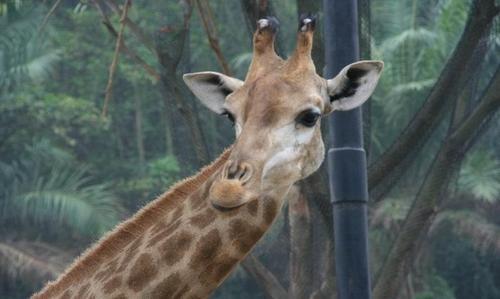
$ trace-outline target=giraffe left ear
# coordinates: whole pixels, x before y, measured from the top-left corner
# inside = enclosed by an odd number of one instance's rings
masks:
[[[230,77],[220,73],[214,72],[199,72],[193,73],[184,74],[183,77],[184,81],[189,88],[206,107],[219,114],[223,113],[224,111],[223,105],[227,96],[242,86],[244,82],[238,79]]]
[[[377,84],[383,69],[384,63],[381,61],[370,60],[372,61],[360,61],[349,65],[343,68],[337,76],[327,81],[327,87],[329,98],[330,107],[328,112],[336,110],[345,111],[353,109],[363,104],[372,94]]]

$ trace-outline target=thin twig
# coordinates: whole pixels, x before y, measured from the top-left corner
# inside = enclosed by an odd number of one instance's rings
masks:
[[[210,45],[216,56],[217,60],[221,67],[223,71],[226,75],[231,75],[231,71],[229,65],[224,57],[220,47],[217,31],[215,24],[214,25],[213,15],[207,0],[197,0],[196,2],[204,28],[208,38]]]
[[[123,34],[125,27],[125,23],[124,21],[127,15],[131,0],[125,0],[124,8],[120,20],[120,27],[116,43],[115,50],[112,62],[109,69],[109,74],[107,86],[105,92],[105,99],[103,108],[102,112],[102,116],[105,117],[107,113],[108,108],[108,104],[112,94],[112,86],[113,80],[117,65],[120,50],[122,43]]]
[[[38,34],[40,34],[45,28],[47,24],[49,19],[55,11],[56,9],[62,1],[63,0],[57,0],[44,18],[38,30]]]
[[[134,51],[126,46],[125,42],[122,38],[121,50],[132,60],[136,63],[143,67],[148,74],[156,80],[154,81],[160,81],[160,74]],[[93,3],[100,14],[102,18],[103,23],[110,34],[116,38],[118,37],[118,33],[110,21],[108,17],[105,13],[100,4],[99,1],[93,1]]]
[[[131,31],[150,51],[156,55],[157,55],[156,51],[155,44],[152,38],[143,31],[136,23],[131,20],[126,16],[123,20],[124,24],[128,26]],[[123,15],[123,11],[120,10],[120,9],[114,0],[105,0],[106,5],[111,8],[114,12],[120,15]]]
[[[455,144],[464,143],[467,139],[468,136],[472,135],[474,131],[478,129],[483,121],[489,119],[489,116],[497,111],[500,106],[500,67],[498,67],[482,97],[478,105],[470,114],[470,115],[463,119],[461,123],[452,133],[450,137],[451,141]]]

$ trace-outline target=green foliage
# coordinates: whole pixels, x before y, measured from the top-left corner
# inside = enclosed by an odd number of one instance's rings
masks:
[[[473,195],[473,198],[491,203],[497,201],[500,196],[500,162],[495,157],[491,151],[479,150],[470,153],[461,168],[458,185],[461,192]]]
[[[468,239],[459,238],[455,235],[449,233],[449,227],[442,227],[443,232],[433,245],[433,262],[435,268],[446,281],[453,290],[456,299],[480,298],[489,299],[499,298],[500,294],[500,290],[493,279],[493,273],[498,270],[490,267],[498,258],[498,256],[486,255],[476,252]]]
[[[466,236],[471,245],[473,245],[476,251],[483,253],[491,252],[498,253],[500,252],[500,228],[494,219],[490,219],[486,216],[474,211],[462,209],[462,210],[445,211],[438,216],[437,224],[451,225],[453,232],[457,235]]]
[[[93,184],[88,174],[88,169],[81,165],[77,168],[72,167],[71,162],[67,155],[61,154],[59,150],[49,148],[47,143],[43,142],[27,149],[30,159],[21,159],[10,164],[0,163],[0,174],[2,185],[2,213],[4,221],[10,219],[17,222],[35,225],[45,224],[51,230],[58,231],[60,226],[67,226],[73,230],[82,234],[92,236],[98,236],[113,227],[119,219],[121,209],[107,184]],[[11,211],[17,211],[13,215]]]
[[[37,8],[21,12],[20,17],[13,21],[7,22],[6,26],[0,26],[0,63],[0,92],[14,89],[17,86],[28,81],[38,84],[50,75],[56,62],[60,60],[61,50],[53,47],[50,43],[50,39],[37,35],[37,27],[43,16],[43,9]]]
[[[180,168],[177,159],[173,156],[166,156],[149,162],[148,169],[148,173],[154,178],[164,183],[168,183],[173,178],[170,176],[175,176],[180,170]]]
[[[434,272],[426,276],[425,280],[426,290],[415,294],[414,299],[434,299],[438,298],[441,299],[455,299],[453,291],[448,284],[445,279],[444,279]]]

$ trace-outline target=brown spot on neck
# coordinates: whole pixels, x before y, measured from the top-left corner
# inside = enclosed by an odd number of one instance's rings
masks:
[[[250,202],[246,205],[248,213],[253,217],[257,216],[259,204],[259,200],[258,199]]]
[[[208,208],[201,212],[190,218],[190,223],[194,226],[200,229],[205,227],[216,219],[216,212],[212,209]]]
[[[264,230],[257,226],[251,224],[241,219],[236,219],[230,222],[229,232],[229,236],[232,244],[236,247],[240,253],[245,254],[250,251],[250,250],[262,236],[264,234]]]
[[[263,199],[264,203],[263,212],[264,212],[263,217],[264,224],[268,226],[273,222],[277,215],[279,211],[279,206],[277,201],[271,198],[265,198]]]
[[[112,278],[105,283],[103,287],[103,290],[105,294],[110,294],[114,292],[117,288],[121,286],[122,282],[122,276],[119,275]],[[82,297],[77,297],[80,298]]]
[[[214,287],[218,286],[229,273],[237,264],[240,260],[227,254],[223,254],[206,267],[203,272],[199,276],[199,282],[208,287]]]
[[[142,290],[157,274],[158,270],[150,254],[143,253],[137,260],[134,265],[130,271],[130,275],[127,280],[127,284],[132,291],[138,292]]]
[[[205,235],[197,242],[194,255],[188,265],[193,268],[198,268],[203,267],[208,264],[216,257],[219,252],[222,245],[222,241],[217,229],[213,229]]]
[[[179,273],[175,273],[169,276],[156,286],[152,292],[150,298],[174,298],[175,293],[179,290],[179,286],[182,281],[181,280]]]
[[[192,234],[186,231],[181,231],[166,240],[159,248],[160,253],[162,256],[162,261],[169,266],[171,266],[178,262],[183,258],[190,246],[194,237]]]

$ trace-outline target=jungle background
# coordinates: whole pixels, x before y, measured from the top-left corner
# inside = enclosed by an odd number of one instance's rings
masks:
[[[284,57],[293,50],[298,14],[311,11],[319,17],[313,54],[320,75],[323,67],[322,1],[250,0],[232,1],[182,0],[155,1],[87,0],[1,0],[0,5],[0,298],[25,298],[55,277],[79,254],[102,235],[167,189],[174,181],[192,174],[219,154],[235,138],[230,122],[201,106],[181,81],[183,72],[215,70],[243,79],[251,59],[251,37],[258,17],[276,15],[281,24],[276,50]],[[382,59],[386,67],[372,100],[363,105],[365,145],[368,154],[370,255],[374,299],[392,298],[441,299],[500,298],[500,119],[496,112],[500,106],[500,43],[499,2],[492,0],[358,0],[361,59]],[[289,201],[273,228],[212,298],[335,298],[332,224],[325,168],[299,184],[302,195]]]

